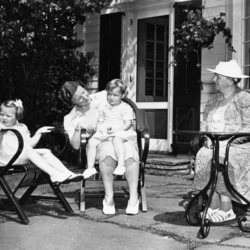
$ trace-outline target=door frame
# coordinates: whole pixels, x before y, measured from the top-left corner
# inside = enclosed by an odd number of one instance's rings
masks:
[[[126,12],[126,16],[123,16],[122,26],[122,59],[121,57],[122,65],[122,79],[128,84],[129,88],[129,96],[137,105],[140,109],[151,110],[157,109],[160,110],[166,110],[168,113],[167,135],[167,139],[152,139],[151,142],[150,150],[154,151],[155,150],[172,152],[173,134],[173,88],[174,90],[173,81],[173,77],[174,73],[173,66],[168,67],[168,102],[137,102],[136,97],[137,61],[137,20],[147,18],[152,18],[162,16],[169,15],[169,46],[173,45],[174,41],[174,35],[173,37],[174,27],[174,16],[175,11],[172,5],[166,5],[165,9],[153,10],[152,9],[140,10],[138,8],[137,12]],[[133,63],[133,68],[129,70],[127,64],[128,60]],[[173,58],[172,53],[169,52],[169,65]]]

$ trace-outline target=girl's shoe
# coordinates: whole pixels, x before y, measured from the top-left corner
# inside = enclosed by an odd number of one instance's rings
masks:
[[[137,200],[137,203],[133,206],[131,206],[129,200],[128,203],[126,210],[126,214],[131,215],[135,215],[139,213],[139,200]]]
[[[81,174],[72,174],[71,176],[64,181],[60,183],[66,184],[72,182],[78,182],[83,180],[83,175]]]
[[[94,168],[88,168],[83,172],[83,176],[85,180],[86,179],[92,176],[93,174],[94,176],[97,172],[98,171]]]
[[[69,175],[65,175],[62,177],[63,176],[59,177],[58,176],[54,177],[51,177],[51,181],[54,183],[60,183],[64,182],[70,178],[71,176],[71,174],[67,174]]]
[[[236,215],[232,209],[230,209],[230,210],[226,212],[222,210],[217,211],[210,219],[212,223],[220,223],[233,220],[236,218]]]
[[[215,213],[219,211],[219,208],[215,209],[208,208],[206,216],[206,219],[210,219]],[[200,214],[201,218],[202,218],[204,212],[203,210]]]
[[[111,215],[115,214],[115,208],[114,204],[111,206],[106,203],[105,199],[103,199],[103,214],[107,215]]]

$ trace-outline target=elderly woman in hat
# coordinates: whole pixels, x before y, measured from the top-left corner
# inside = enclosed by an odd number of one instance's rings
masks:
[[[204,116],[204,121],[201,126],[201,130],[205,131],[222,132],[250,132],[250,94],[238,87],[237,84],[243,78],[249,77],[242,74],[240,67],[235,60],[225,62],[220,62],[215,69],[207,69],[214,73],[213,80],[218,91],[207,104]],[[229,177],[231,182],[237,191],[250,200],[250,141],[246,138],[242,138],[232,145],[229,156]],[[207,213],[207,217],[214,223],[218,223],[235,219],[236,216],[232,208],[232,199],[234,199],[227,190],[221,173],[219,172],[217,186]],[[212,154],[212,149],[207,145],[199,150],[196,156],[194,185],[196,189],[200,190],[204,188],[208,182],[210,174]],[[225,153],[225,148],[227,141],[220,141],[220,160],[222,163]]]
[[[89,95],[88,91],[78,82],[68,81],[62,87],[60,93],[61,98],[65,102],[74,106],[70,113],[64,117],[64,127],[69,136],[71,145],[76,149],[78,149],[80,145],[80,129],[85,128],[90,137],[94,133],[97,124],[98,108],[101,105],[107,102],[107,92],[103,91]],[[113,182],[114,178],[113,173],[117,163],[117,159],[112,141],[104,141],[97,147],[97,158],[99,162],[99,166],[105,191],[105,196],[103,200],[103,214],[115,214],[115,206],[113,196]],[[126,210],[126,214],[137,214],[139,209],[138,190],[139,166],[139,157],[137,143],[133,141],[124,141],[125,153],[125,166],[126,170],[125,174],[128,184],[130,194]]]

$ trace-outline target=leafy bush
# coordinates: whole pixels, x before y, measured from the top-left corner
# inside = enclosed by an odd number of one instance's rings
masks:
[[[77,0],[60,0],[55,1],[47,0],[0,0],[0,100],[12,99],[19,98],[23,100],[25,109],[25,121],[32,129],[58,121],[61,121],[64,114],[65,114],[61,106],[59,106],[58,91],[65,80],[81,80],[84,84],[95,73],[94,69],[89,64],[94,55],[90,52],[85,54],[81,52],[80,48],[84,45],[84,41],[79,41],[75,32],[76,25],[85,23],[85,11],[98,11],[106,1],[104,0],[81,1]]]

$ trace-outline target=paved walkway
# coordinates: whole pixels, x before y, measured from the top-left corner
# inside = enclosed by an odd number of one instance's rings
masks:
[[[50,236],[48,248],[39,247],[39,249],[80,249],[78,240],[86,241],[86,237],[96,230],[98,232],[99,229],[103,231],[103,235],[96,235],[97,238],[104,237],[110,229],[113,233],[111,246],[107,242],[93,248],[89,245],[85,245],[84,249],[128,249],[193,249],[197,250],[202,249],[250,249],[250,234],[244,233],[239,230],[236,222],[230,225],[224,226],[212,226],[209,235],[206,239],[197,239],[198,227],[188,225],[184,217],[184,207],[186,204],[187,193],[192,190],[192,176],[188,174],[186,174],[160,176],[152,175],[146,175],[146,184],[148,207],[148,213],[141,213],[136,216],[129,216],[125,215],[126,200],[116,197],[117,215],[109,216],[102,215],[101,207],[102,198],[91,198],[87,199],[87,208],[84,214],[79,213],[75,200],[76,195],[79,188],[78,184],[72,184],[61,186],[73,208],[77,212],[77,217],[68,217],[61,213],[60,207],[53,203],[43,203],[35,205],[32,204],[28,205],[26,210],[31,220],[31,224],[27,226],[21,225],[6,218],[1,211],[2,218],[0,222],[0,239],[1,245],[7,247],[2,249],[37,249],[34,244],[42,243],[48,235],[43,230],[50,232],[54,228],[53,234],[55,241]],[[21,238],[23,232],[38,240],[32,243],[35,248],[28,248],[28,243],[23,241],[22,247],[8,248],[8,243],[6,241],[6,234],[9,241],[14,242],[13,236],[17,235]],[[38,191],[42,193],[50,192],[44,187]],[[69,248],[70,239],[75,242],[76,238],[78,243],[72,243]],[[88,233],[84,237],[78,232],[84,232]],[[119,235],[125,235],[121,239]],[[69,240],[65,242],[65,237]]]

